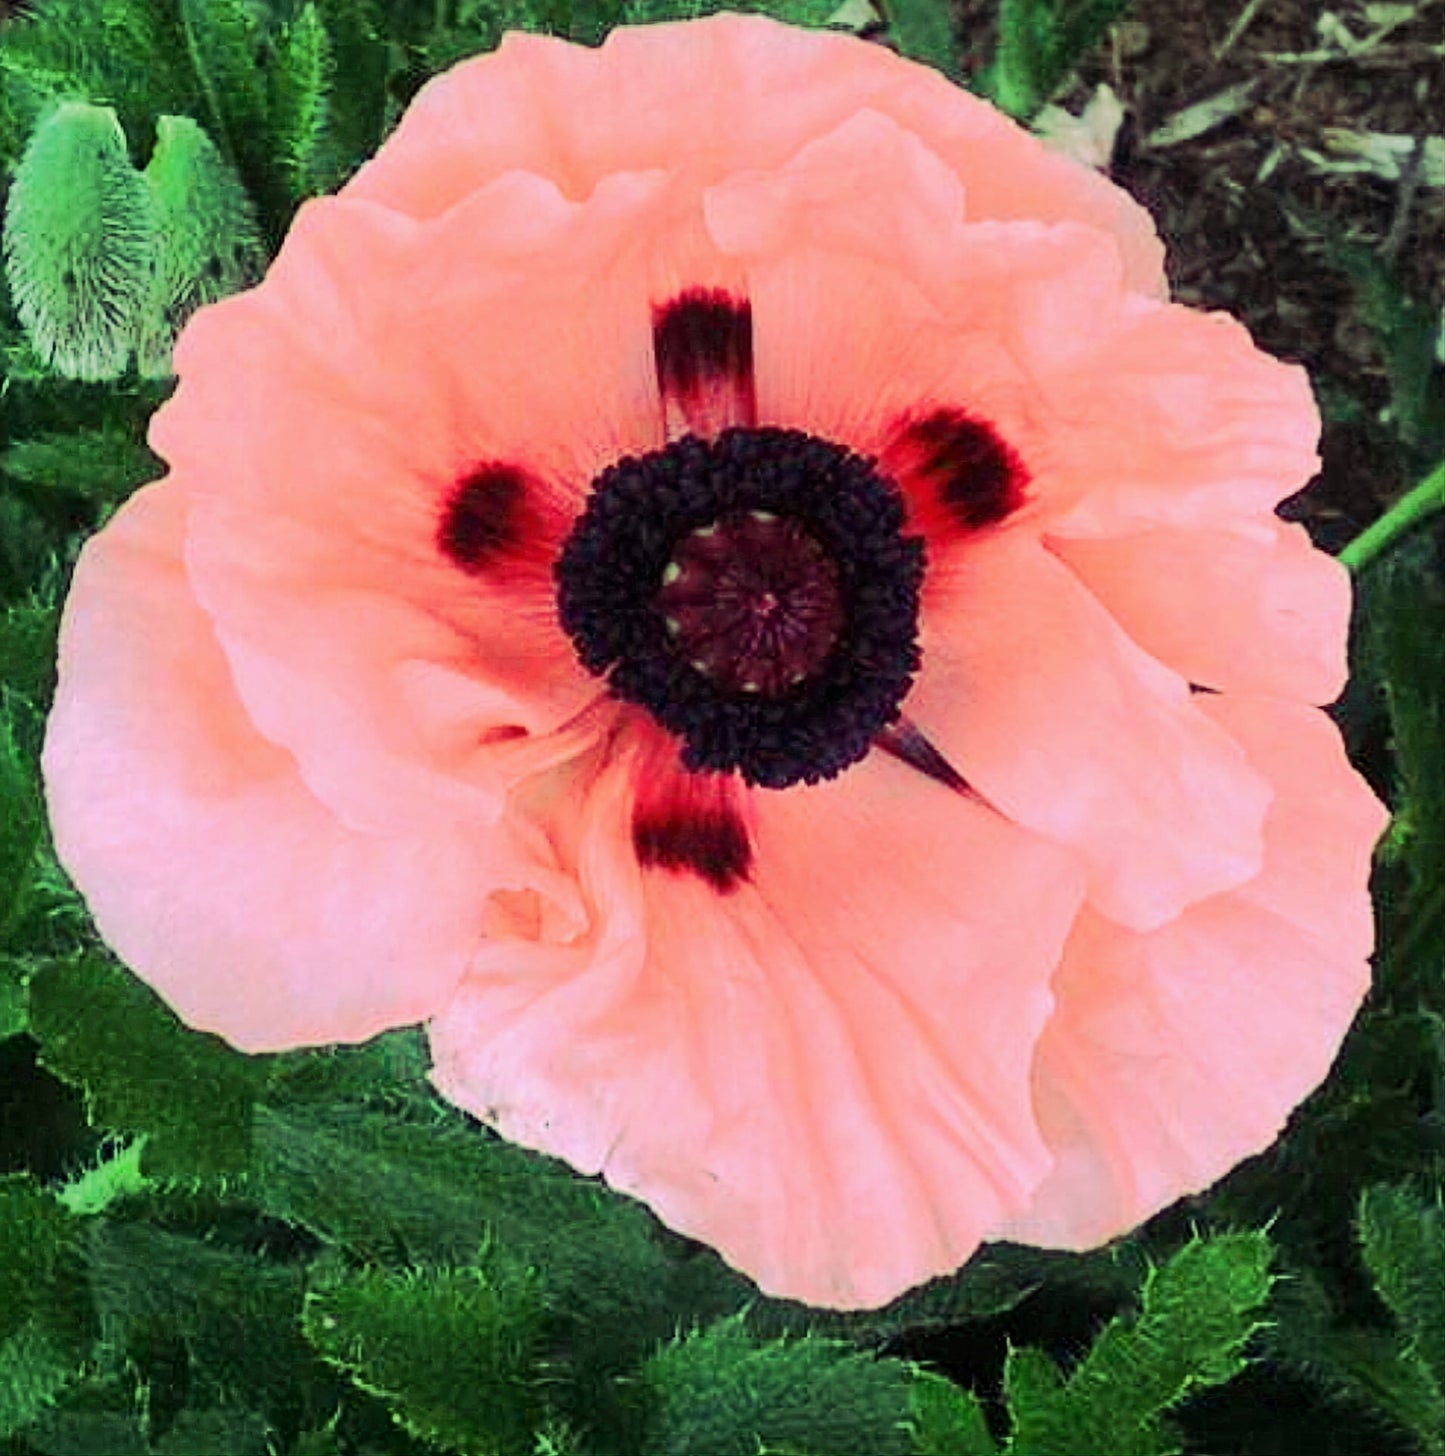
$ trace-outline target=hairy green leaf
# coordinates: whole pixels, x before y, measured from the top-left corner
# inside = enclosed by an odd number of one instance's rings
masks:
[[[950,1381],[926,1371],[918,1371],[912,1391],[915,1432],[918,1456],[998,1456],[998,1448],[989,1431],[981,1403],[972,1392],[961,1389]]]
[[[1439,1390],[1445,1395],[1445,1204],[1439,1191],[1428,1201],[1408,1187],[1374,1186],[1361,1196],[1358,1226],[1363,1255],[1378,1288],[1416,1352],[1433,1374]]]
[[[36,129],[11,189],[4,241],[9,285],[18,315],[41,358],[61,373],[84,380],[111,380],[123,373],[133,350],[138,321],[147,293],[155,243],[147,188],[129,161],[124,134],[113,109],[66,101],[57,106]]]
[[[1006,1387],[1014,1429],[1012,1456],[1172,1456],[1183,1447],[1161,1415],[1196,1389],[1226,1383],[1246,1366],[1242,1348],[1261,1323],[1261,1309],[1270,1292],[1270,1246],[1264,1235],[1247,1232],[1191,1242],[1147,1278],[1142,1295],[1142,1310],[1136,1320],[1117,1318],[1109,1324],[1065,1384],[1058,1386],[1051,1365],[1042,1364],[1038,1352],[1013,1351],[1006,1372]]]
[[[472,1267],[395,1272],[373,1270],[336,1276],[319,1284],[305,1301],[305,1336],[329,1361],[348,1372],[360,1387],[385,1399],[407,1431],[472,1456],[534,1456],[533,1433],[542,1416],[535,1364],[541,1303],[536,1286],[525,1274]]]
[[[954,37],[949,8],[945,0],[888,0],[887,9],[892,32],[896,35],[901,53],[910,58],[926,63],[954,78],[959,76],[959,45]]]
[[[748,1334],[740,1315],[666,1344],[647,1361],[642,1374],[652,1402],[644,1456],[749,1456],[757,1450],[788,1449],[820,1456],[904,1456],[915,1449],[910,1431],[912,1374],[901,1361],[875,1359],[843,1343],[809,1336],[798,1340],[761,1343]]]
[[[112,424],[67,434],[48,434],[15,442],[0,457],[0,470],[35,485],[73,491],[105,505],[119,504],[139,486],[164,474],[165,465],[133,432]]]
[[[335,68],[333,49],[317,4],[309,0],[300,14],[280,35],[272,78],[271,112],[276,149],[287,170],[294,198],[298,201],[325,191],[340,180],[344,169],[331,137],[331,97]]]
[[[57,1075],[85,1089],[89,1113],[96,1125],[113,1130],[149,1134],[143,1161],[147,1173],[192,1177],[241,1172],[249,1165],[251,1110],[269,1075],[269,1062],[238,1053],[214,1036],[185,1028],[146,986],[100,951],[89,951],[41,966],[29,987],[31,1029],[41,1044],[42,1062]]]

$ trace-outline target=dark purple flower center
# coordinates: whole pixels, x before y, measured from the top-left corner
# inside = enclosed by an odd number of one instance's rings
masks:
[[[837,444],[791,429],[735,427],[708,441],[690,434],[649,455],[623,459],[602,472],[555,565],[559,617],[586,668],[607,678],[614,695],[643,706],[682,741],[682,763],[693,771],[737,772],[750,784],[773,788],[831,778],[866,755],[875,738],[896,719],[919,662],[917,625],[923,543],[903,534],[904,512],[899,490],[867,461]]]
[[[825,551],[797,520],[753,509],[694,530],[678,543],[662,575],[662,587],[657,599],[669,635],[695,669],[727,690],[775,696],[805,681],[821,668],[840,635],[845,619],[836,566]]]

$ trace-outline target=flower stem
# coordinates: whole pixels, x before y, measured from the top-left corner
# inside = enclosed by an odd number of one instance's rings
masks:
[[[1337,558],[1353,573],[1359,574],[1400,537],[1445,506],[1445,461],[1441,461],[1422,482],[1403,496],[1382,516],[1346,545]]]

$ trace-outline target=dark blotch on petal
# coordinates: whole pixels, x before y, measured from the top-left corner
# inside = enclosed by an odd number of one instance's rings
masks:
[[[972,418],[961,410],[945,407],[904,425],[898,442],[907,453],[910,471],[934,491],[936,500],[956,526],[974,531],[1003,520],[1022,504],[1028,475],[1020,459],[988,423]]]
[[[727,810],[678,808],[639,811],[633,826],[634,847],[641,867],[696,874],[723,895],[732,892],[747,879],[753,857],[746,828],[736,814]]]
[[[751,303],[734,297],[722,289],[687,289],[671,302],[653,309],[653,347],[659,387],[665,400],[672,399],[688,410],[706,393],[723,389],[734,401],[732,424],[749,423],[755,412]]]
[[[527,476],[520,468],[505,464],[488,464],[475,469],[459,482],[445,506],[438,534],[438,545],[445,555],[464,570],[475,572],[484,570],[520,544],[523,513],[528,487]]]

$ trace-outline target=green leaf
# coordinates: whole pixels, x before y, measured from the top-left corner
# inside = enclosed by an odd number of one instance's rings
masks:
[[[387,85],[390,63],[379,9],[374,0],[316,0],[317,11],[328,38],[335,77],[344,78],[329,97],[328,143],[318,160],[319,180],[329,187],[338,186],[364,161],[372,155],[383,138],[388,101]]]
[[[915,1450],[910,1432],[912,1378],[910,1368],[901,1361],[875,1359],[845,1344],[810,1336],[794,1341],[760,1343],[747,1333],[741,1315],[668,1343],[647,1361],[642,1372],[652,1407],[644,1456],[749,1456],[761,1449],[797,1450],[812,1456],[902,1456]]]
[[[1382,922],[1382,982],[1405,1009],[1412,1009],[1417,994],[1436,1013],[1445,1013],[1445,981],[1439,976],[1439,947],[1445,937],[1445,756],[1439,749],[1445,741],[1445,530],[1438,522],[1405,539],[1371,566],[1361,582],[1362,609],[1369,628],[1373,660],[1382,682],[1391,725],[1397,781],[1394,819],[1384,853],[1404,861],[1410,876],[1409,894]]]
[[[54,1298],[59,1284],[70,1276],[79,1253],[82,1227],[51,1194],[45,1191],[27,1174],[13,1174],[0,1177],[0,1337],[11,1335],[24,1326],[33,1312],[44,1309]]]
[[[999,14],[999,38],[996,56],[982,80],[982,88],[1000,108],[1019,120],[1029,120],[1063,83],[1072,69],[1103,35],[1109,25],[1128,9],[1129,0],[1001,0]]]
[[[44,812],[30,767],[24,760],[11,726],[11,717],[0,698],[0,950],[7,947],[13,930],[24,912],[37,851],[43,839]],[[4,1000],[0,997],[0,1036],[11,1035],[19,1026],[7,1030]]]
[[[914,1412],[914,1436],[919,1456],[998,1456],[998,1448],[989,1431],[980,1401],[972,1392],[961,1389],[950,1381],[921,1369],[916,1375],[912,1393]]]
[[[269,1078],[269,1061],[239,1053],[214,1036],[186,1029],[144,984],[100,951],[89,951],[42,966],[29,986],[31,1029],[41,1044],[41,1062],[58,1076],[85,1089],[88,1113],[96,1125],[116,1131],[149,1134],[143,1162],[146,1173],[193,1177],[245,1171],[250,1157],[252,1107]]]
[[[32,0],[26,11],[11,17],[0,48],[0,95],[13,90],[27,94],[24,108],[32,125],[36,100],[81,97],[115,106],[126,134],[145,142],[154,117],[164,112],[182,113],[193,109],[199,101],[193,72],[188,64],[174,4],[145,0]]]
[[[1408,1187],[1374,1186],[1361,1196],[1358,1227],[1363,1255],[1379,1291],[1418,1354],[1434,1376],[1438,1389],[1445,1394],[1445,1206],[1438,1191],[1430,1202]]]
[[[1445,1401],[1431,1371],[1415,1353],[1403,1348],[1400,1337],[1392,1332],[1358,1326],[1339,1327],[1319,1278],[1308,1268],[1284,1277],[1274,1292],[1272,1311],[1276,1318],[1265,1334],[1264,1351],[1269,1358],[1286,1364],[1317,1384],[1329,1396],[1375,1418],[1383,1430],[1414,1432],[1429,1456],[1445,1454]]]
[[[10,1436],[40,1417],[79,1375],[80,1365],[76,1351],[38,1316],[31,1316],[18,1330],[0,1341],[0,1437]]]
[[[540,1302],[535,1284],[524,1275],[470,1267],[393,1273],[377,1270],[337,1276],[317,1286],[306,1299],[304,1334],[326,1359],[347,1372],[361,1388],[385,1399],[404,1428],[413,1434],[477,1456],[534,1456],[533,1433],[542,1415],[535,1368]]]
[[[0,1437],[35,1419],[75,1377],[91,1341],[91,1316],[83,1280],[82,1225],[26,1174],[0,1177]]]
[[[1183,1449],[1177,1436],[1160,1416],[1197,1389],[1226,1383],[1246,1367],[1242,1348],[1261,1323],[1260,1310],[1269,1294],[1271,1248],[1264,1234],[1226,1234],[1188,1244],[1146,1279],[1139,1318],[1112,1320],[1062,1388],[1036,1353],[1014,1352],[1006,1369],[1006,1386],[1014,1428],[1013,1456],[1169,1456]]]
[[[956,80],[959,74],[959,46],[954,36],[949,8],[944,0],[888,0],[887,11],[892,32],[896,36],[901,54],[932,66]]]
[[[343,170],[331,141],[330,99],[335,65],[331,43],[317,6],[309,0],[299,16],[281,33],[273,73],[271,107],[275,148],[287,169],[293,197],[298,201],[337,185]]]
[[[0,458],[0,470],[37,486],[76,492],[103,505],[117,505],[141,485],[157,478],[165,472],[164,462],[130,431],[113,424],[66,434],[50,434],[15,442]]]
[[[36,129],[11,189],[4,241],[9,285],[19,317],[40,356],[62,374],[87,381],[113,379],[124,372],[133,349],[136,326],[147,294],[154,243],[148,194],[143,180],[130,164],[124,135],[113,109],[66,101],[55,108]]]
[[[185,1386],[190,1399],[211,1406],[282,1411],[293,1405],[306,1379],[325,1381],[319,1404],[335,1396],[331,1378],[315,1363],[302,1337],[299,1323],[305,1293],[306,1267],[299,1263],[278,1263],[244,1250],[223,1247],[205,1239],[170,1232],[148,1223],[127,1223],[101,1219],[92,1223],[88,1245],[90,1279],[108,1358],[119,1368],[133,1367],[146,1379],[176,1378],[169,1350],[179,1344],[187,1371]]]
[[[270,154],[271,131],[263,56],[264,35],[260,12],[243,0],[179,0],[181,17],[189,52],[206,101],[211,133],[263,213],[272,242],[278,242],[292,210],[280,160]]]
[[[188,117],[161,116],[157,124],[157,144],[145,172],[158,240],[154,273],[140,326],[140,369],[149,378],[171,374],[171,352],[177,335],[198,308],[252,285],[263,274],[266,258],[252,204],[233,169],[200,126]]]

